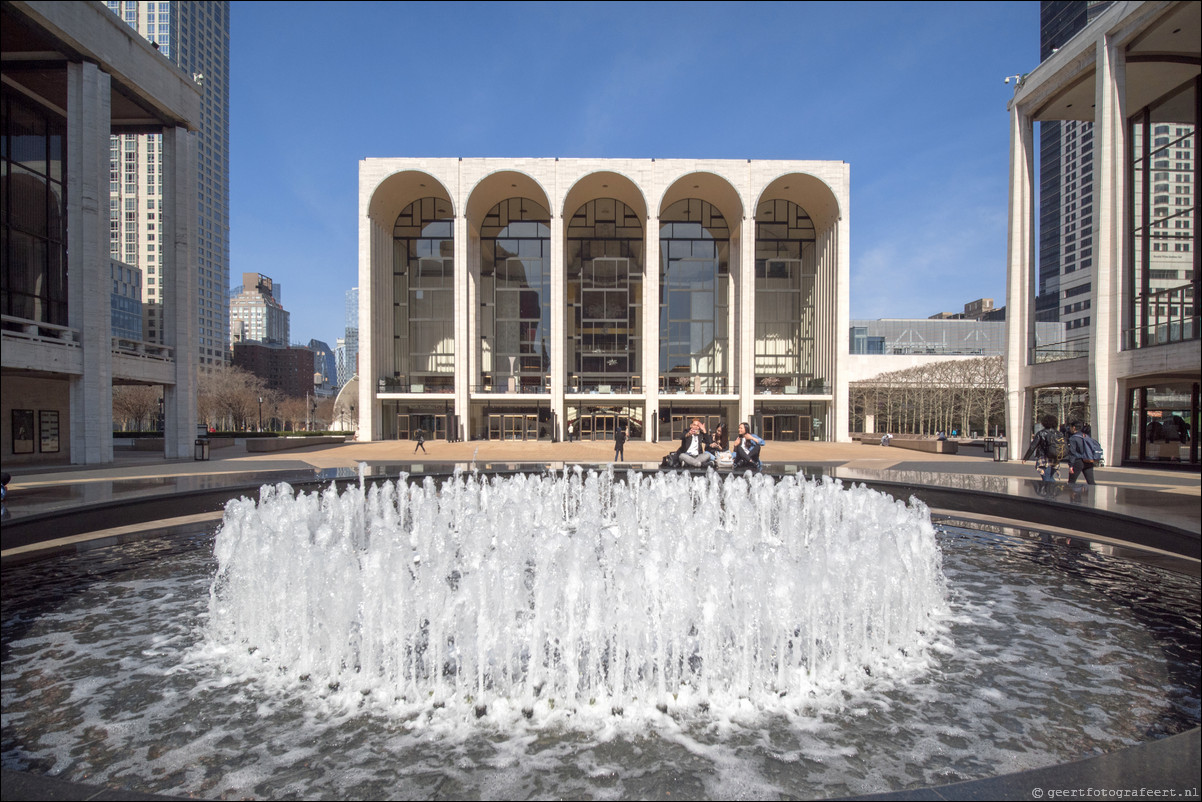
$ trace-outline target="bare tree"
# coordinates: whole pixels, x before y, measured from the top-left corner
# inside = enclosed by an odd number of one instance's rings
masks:
[[[198,409],[200,415],[210,427],[231,430],[244,430],[258,424],[258,411],[269,402],[270,397],[262,380],[245,370],[230,366],[223,366],[202,374],[199,378]]]
[[[987,431],[997,411],[1002,409],[1004,394],[1004,371],[1000,356],[976,359],[947,361],[882,374],[868,381],[853,383],[849,400],[853,410],[858,410],[861,422],[868,415],[874,415],[883,425],[878,424],[878,431],[927,434],[942,431],[958,430],[966,433],[976,430]]]
[[[113,414],[114,424],[120,426],[121,431],[144,431],[155,428],[163,391],[160,386],[138,385],[113,385]]]

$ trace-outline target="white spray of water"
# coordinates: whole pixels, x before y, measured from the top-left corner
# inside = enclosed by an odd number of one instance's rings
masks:
[[[225,653],[248,655],[266,671],[380,698],[481,714],[491,706],[517,711],[590,710],[605,716],[640,707],[760,711],[804,708],[810,699],[921,671],[936,622],[947,611],[940,555],[927,510],[917,501],[908,506],[870,490],[802,479],[740,478],[584,474],[577,468],[558,475],[495,477],[457,474],[439,484],[430,478],[296,496],[287,484],[264,488],[258,504],[245,499],[229,503],[215,548],[219,566],[211,591],[209,643]]]

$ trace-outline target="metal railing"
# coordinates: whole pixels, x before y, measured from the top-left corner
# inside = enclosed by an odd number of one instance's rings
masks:
[[[440,394],[447,395],[455,393],[453,385],[429,385],[423,382],[405,381],[391,377],[381,377],[377,382],[377,393],[415,394]]]
[[[1144,299],[1136,299],[1136,310],[1145,310],[1149,319],[1145,324],[1125,330],[1123,334],[1123,349],[1129,350],[1197,339],[1200,335],[1199,320],[1193,284],[1185,284],[1151,293]]]
[[[1041,364],[1084,357],[1089,357],[1089,336],[1084,336],[1057,342],[1038,344],[1032,347],[1030,355],[1030,364]]]

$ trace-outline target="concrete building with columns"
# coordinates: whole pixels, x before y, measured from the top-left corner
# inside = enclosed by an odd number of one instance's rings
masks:
[[[112,461],[112,385],[119,382],[163,386],[166,457],[190,456],[196,431],[196,291],[192,261],[196,224],[196,128],[201,114],[200,91],[195,82],[99,3],[5,2],[0,6],[3,54],[3,183],[2,324],[2,406],[0,450],[5,466],[36,462],[106,463]],[[161,234],[165,285],[162,294],[167,324],[162,341],[150,343],[114,334],[111,298],[118,284],[110,258],[110,135],[153,132],[162,136]]]
[[[564,439],[570,425],[577,438],[608,440],[624,426],[635,439],[677,440],[695,415],[712,425],[750,420],[770,440],[847,438],[846,379],[849,265],[849,167],[845,162],[651,159],[378,158],[361,160],[359,210],[359,440],[408,438],[420,427],[428,436],[456,439]]]
[[[1199,467],[1198,445],[1200,364],[1198,224],[1200,94],[1202,65],[1202,3],[1154,2],[1115,2],[1020,80],[1009,106],[1011,137],[1007,309],[1007,429],[1018,455],[1036,427],[1040,393],[1085,392],[1094,435],[1106,450],[1108,464]],[[1037,274],[1035,210],[1040,202],[1035,175],[1036,126],[1042,122],[1092,122],[1092,203],[1089,235],[1093,243],[1092,279],[1085,297],[1093,318],[1085,348],[1065,349],[1040,343],[1035,331]]]

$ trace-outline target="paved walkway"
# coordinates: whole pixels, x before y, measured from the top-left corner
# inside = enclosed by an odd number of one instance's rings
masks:
[[[387,441],[306,447],[268,454],[248,453],[244,444],[212,449],[209,461],[167,460],[155,452],[117,451],[114,463],[103,466],[17,466],[4,468],[14,474],[9,490],[124,479],[298,470],[356,469],[361,462],[373,466],[396,466],[398,471],[415,464],[431,467],[440,463],[478,464],[503,462],[604,464],[614,461],[612,442],[548,442],[476,441],[453,443],[435,440],[425,443],[426,452],[414,451],[413,441]],[[932,454],[896,447],[826,442],[770,443],[764,447],[763,458],[766,465],[789,465],[891,472],[922,472],[1035,479],[1034,464],[1015,460],[999,462],[975,448],[956,455]],[[1095,471],[1099,486],[1140,487],[1198,496],[1202,493],[1202,476],[1196,471],[1163,470],[1107,467]],[[675,442],[648,443],[639,441],[626,443],[624,466],[654,468],[668,451],[675,449]],[[1062,479],[1067,479],[1067,469],[1062,468]]]

